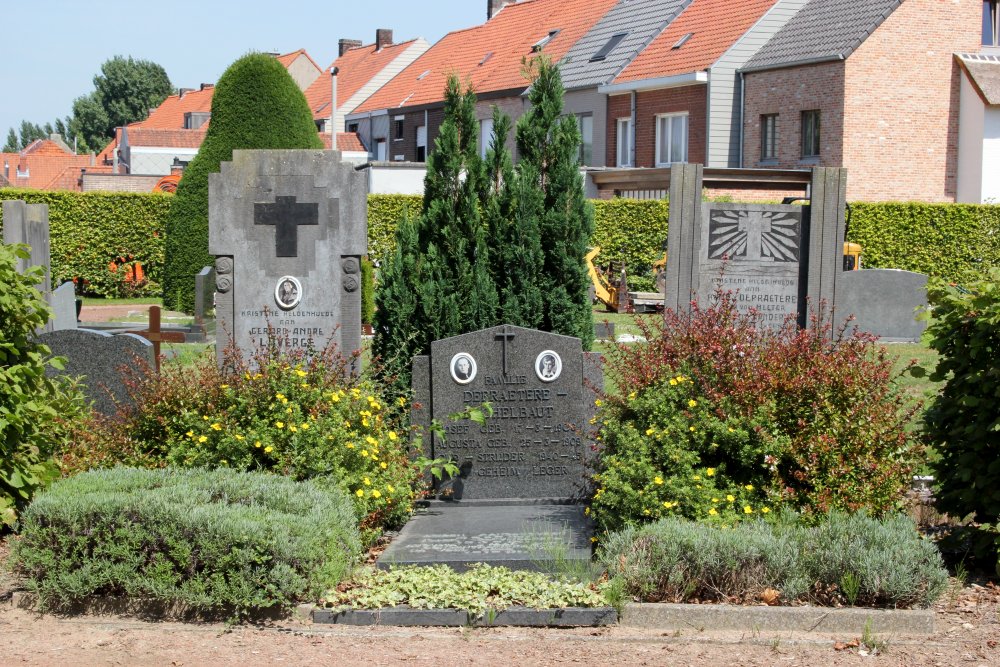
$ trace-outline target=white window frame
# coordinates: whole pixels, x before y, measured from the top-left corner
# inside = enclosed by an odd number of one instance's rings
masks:
[[[593,158],[594,118],[592,113],[576,114],[577,125],[581,136],[581,142],[578,156],[579,162],[582,166],[592,166]],[[589,136],[584,131],[585,120],[589,120],[590,128]]]
[[[655,163],[657,167],[668,166],[675,163],[686,163],[688,159],[689,127],[689,115],[686,111],[676,113],[658,114],[656,118],[655,141]],[[683,143],[680,156],[676,155],[673,143],[673,124],[678,121],[674,119],[683,119],[684,126]],[[661,134],[665,125],[666,123],[666,136],[668,140],[668,156],[661,156]],[[679,157],[682,159],[664,159],[667,157]]]
[[[493,131],[493,117],[481,120],[480,121],[480,157],[485,159],[492,139]]]
[[[633,142],[632,119],[630,116],[616,119],[616,166],[624,168],[633,166]],[[622,160],[623,147],[625,151],[625,160]]]

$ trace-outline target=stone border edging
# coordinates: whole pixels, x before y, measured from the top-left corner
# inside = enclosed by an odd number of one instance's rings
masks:
[[[833,608],[809,606],[798,607],[675,604],[671,603],[632,603],[625,606],[620,623],[624,627],[671,630],[731,630],[753,632],[823,632],[861,634],[868,623],[872,632],[883,634],[916,635],[932,635],[935,631],[935,613],[931,610],[889,610],[866,608]]]
[[[338,611],[316,608],[312,613],[312,623],[363,626],[429,626],[452,627],[474,626],[481,627],[595,627],[617,624],[618,619],[617,612],[612,607],[547,609],[541,610],[522,607],[512,607],[476,618],[466,610],[452,609],[417,609],[402,606],[377,610],[354,610]]]

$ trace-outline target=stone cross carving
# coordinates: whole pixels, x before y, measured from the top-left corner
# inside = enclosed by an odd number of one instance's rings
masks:
[[[502,370],[504,375],[508,375],[508,343],[515,338],[515,334],[509,331],[508,325],[504,325],[503,331],[495,334],[494,339],[502,342]]]
[[[259,225],[272,225],[276,227],[275,239],[276,257],[298,257],[298,225],[319,225],[318,203],[296,203],[296,196],[277,196],[274,203],[254,203],[254,224]]]
[[[747,233],[746,259],[752,261],[770,261],[774,258],[763,256],[763,234],[772,232],[771,217],[764,213],[751,211],[739,217],[739,231]]]
[[[150,307],[149,312],[149,324],[147,329],[139,331],[129,331],[128,333],[137,335],[151,342],[153,347],[154,356],[157,373],[159,373],[161,366],[161,361],[160,354],[162,342],[182,343],[185,342],[185,335],[180,332],[163,332],[161,328],[161,308],[155,305]]]

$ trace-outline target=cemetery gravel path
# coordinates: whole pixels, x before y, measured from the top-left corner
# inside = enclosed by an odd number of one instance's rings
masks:
[[[676,665],[797,667],[855,665],[951,667],[957,665],[1000,665],[1000,587],[970,585],[937,605],[937,634],[927,639],[878,638],[889,641],[886,653],[875,657],[861,655],[851,636],[781,635],[712,632],[710,628],[680,633],[642,630],[622,627],[563,630],[516,629],[360,628],[314,625],[292,621],[271,624],[229,627],[218,623],[193,624],[142,621],[130,618],[87,616],[60,617],[15,609],[9,600],[18,583],[3,568],[9,553],[6,541],[0,538],[0,667],[21,665],[92,667],[109,665],[140,666],[305,665],[429,665],[437,666],[524,665]]]

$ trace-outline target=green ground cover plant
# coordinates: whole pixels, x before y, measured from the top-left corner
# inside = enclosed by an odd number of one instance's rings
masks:
[[[877,520],[862,512],[853,514],[833,512],[814,525],[805,524],[790,511],[770,522],[760,521],[745,522],[728,529],[672,517],[644,526],[631,526],[608,536],[597,555],[612,577],[622,579],[626,595],[645,602],[705,602],[842,605],[900,608],[929,607],[948,587],[948,575],[935,544],[919,535],[911,519],[894,513]]]
[[[358,571],[352,579],[324,596],[322,604],[335,609],[375,609],[405,605],[419,609],[464,609],[477,618],[515,605],[543,609],[604,606],[608,604],[597,585],[562,579],[554,579],[542,573],[511,570],[477,563],[468,572],[458,573],[446,565],[394,567],[388,570],[365,568]]]
[[[877,515],[897,507],[921,458],[922,447],[908,426],[918,408],[897,384],[893,358],[871,338],[814,316],[809,328],[800,330],[791,322],[776,330],[762,326],[757,314],[739,314],[734,293],[719,292],[713,305],[694,308],[688,316],[669,311],[659,324],[636,320],[648,343],[616,346],[606,356],[606,371],[620,392],[601,398],[601,442],[591,512],[600,530],[614,531],[631,522],[648,522],[662,516],[675,515],[726,524],[786,505],[809,515],[840,509],[852,511],[865,508]]]
[[[213,354],[201,357],[194,365],[165,364],[161,376],[132,382],[136,408],[111,421],[94,417],[79,430],[75,442],[63,451],[62,462],[66,473],[122,463],[135,466],[218,467],[278,473],[298,480],[311,479],[323,487],[335,487],[351,497],[367,544],[387,527],[398,527],[408,518],[421,472],[408,456],[408,433],[402,420],[407,401],[383,397],[382,387],[369,379],[350,374],[349,363],[332,349],[310,356],[264,350],[249,364],[232,354],[228,371],[219,370]]]
[[[338,490],[267,474],[219,470],[118,469],[88,472],[57,483],[34,501],[23,515],[21,537],[15,544],[13,561],[27,588],[38,595],[43,610],[64,610],[90,596],[128,596],[183,604],[208,613],[236,614],[255,608],[288,607],[298,600],[314,597],[345,578],[360,555],[360,543],[351,501]]]
[[[14,525],[20,512],[36,492],[58,476],[58,468],[53,457],[56,450],[67,442],[71,429],[69,424],[83,412],[83,397],[70,381],[53,381],[46,376],[46,367],[62,368],[62,360],[57,358],[46,360],[51,351],[37,341],[34,333],[48,321],[51,311],[36,286],[42,281],[43,269],[35,266],[22,274],[17,269],[17,260],[30,258],[26,246],[11,246],[0,244],[0,532]]]

